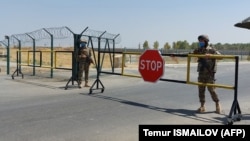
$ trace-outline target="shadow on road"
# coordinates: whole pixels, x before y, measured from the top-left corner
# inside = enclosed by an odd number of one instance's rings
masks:
[[[136,102],[112,97],[101,95],[88,95],[90,96],[98,98],[100,98],[117,102],[138,107],[140,107],[153,110],[167,113],[182,117],[207,123],[217,123],[219,124],[226,123],[227,119],[224,117],[220,117],[208,118],[200,116],[198,115],[202,115],[210,113],[215,113],[213,112],[206,112],[203,114],[196,113],[196,111],[195,110],[183,109],[175,109],[165,108],[149,105]],[[88,94],[83,94],[86,95]],[[220,116],[222,115],[221,113]]]

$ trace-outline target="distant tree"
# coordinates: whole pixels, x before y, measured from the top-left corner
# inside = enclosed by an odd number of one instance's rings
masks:
[[[177,48],[178,49],[182,49],[181,44],[182,46],[182,41],[178,41],[176,42]]]
[[[218,44],[214,44],[215,48],[218,50],[219,50],[223,49],[223,45],[220,43],[216,43]]]
[[[147,39],[143,44],[143,49],[146,50],[144,49],[149,49],[149,45]]]
[[[189,43],[185,40],[183,41],[181,41],[173,42],[173,46],[172,44],[173,49],[190,49],[190,47]]]
[[[153,45],[154,50],[155,49],[158,49],[159,47],[159,42],[157,41],[155,41]]]
[[[173,49],[178,49],[177,43],[175,42],[174,41],[172,45]]]
[[[190,49],[189,43],[185,40],[181,42],[181,47],[179,48],[184,49]]]
[[[169,50],[171,47],[168,42],[166,42],[163,47],[164,50]]]
[[[190,46],[190,49],[194,49],[198,48],[198,43],[197,42],[193,42]]]

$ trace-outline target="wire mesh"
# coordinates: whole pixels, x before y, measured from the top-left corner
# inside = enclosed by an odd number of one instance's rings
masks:
[[[34,31],[21,34],[15,34],[10,36],[10,44],[12,44],[17,47],[18,41],[22,42],[22,44],[28,42],[32,42],[34,39],[36,42],[46,39],[51,39],[52,36],[54,40],[55,39],[61,39],[61,42],[64,38],[65,40],[66,41],[62,42],[61,46],[64,46],[64,44],[68,44],[66,39],[72,38],[73,39],[74,32],[69,28],[66,26],[62,26],[64,27],[55,27],[45,28],[39,29]],[[87,29],[83,34],[83,36],[88,36],[92,37],[92,41],[97,42],[99,38],[101,42],[113,42],[113,40],[115,44],[117,44],[121,42],[121,38],[119,34],[113,34],[101,31],[91,30],[93,29]],[[6,41],[4,40],[0,42],[0,43],[4,44]],[[46,43],[40,43],[46,45],[50,43],[47,41]],[[69,40],[69,42],[72,42],[72,40]],[[59,47],[60,46],[59,44],[61,43],[58,43]]]

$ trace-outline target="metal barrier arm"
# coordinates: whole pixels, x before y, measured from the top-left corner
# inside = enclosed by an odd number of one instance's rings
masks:
[[[223,88],[232,89],[234,90],[234,99],[232,104],[231,109],[228,116],[228,123],[226,123],[232,125],[234,121],[240,121],[242,116],[241,113],[241,111],[238,100],[238,72],[239,60],[239,56],[225,55],[202,55],[192,54],[188,54],[187,65],[187,83],[190,84],[198,85],[211,86],[219,87]],[[216,84],[212,84],[206,83],[207,84],[196,82],[191,82],[190,79],[190,63],[191,57],[207,58],[208,57],[210,58],[221,59],[225,58],[230,59],[234,59],[235,61],[235,73],[234,86],[220,85]]]

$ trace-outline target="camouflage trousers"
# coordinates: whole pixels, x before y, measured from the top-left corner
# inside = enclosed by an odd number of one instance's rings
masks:
[[[89,77],[89,68],[90,64],[86,62],[79,62],[79,66],[78,77],[78,81],[80,85],[82,83],[83,73],[84,71],[84,79],[87,84]]]
[[[214,102],[219,102],[219,99],[217,93],[215,91],[215,87],[211,86],[206,86],[199,85],[198,87],[199,97],[200,102],[203,104],[205,103],[205,95],[206,87],[207,87],[207,88],[210,93],[211,97]],[[215,84],[214,83],[214,75],[212,75],[208,73],[199,73],[198,80],[198,82],[205,83]]]

